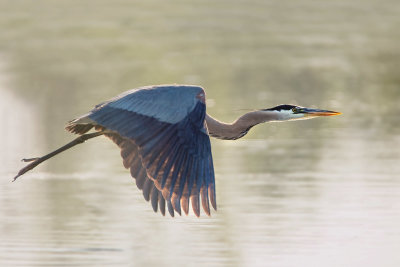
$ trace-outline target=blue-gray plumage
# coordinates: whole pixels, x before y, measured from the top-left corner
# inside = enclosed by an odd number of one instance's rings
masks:
[[[273,108],[257,110],[245,114],[232,123],[223,123],[206,114],[205,95],[204,89],[198,86],[180,85],[162,85],[145,87],[128,91],[110,100],[98,105],[90,112],[68,123],[66,129],[73,133],[80,134],[78,138],[58,149],[40,158],[24,159],[33,162],[20,170],[15,179],[51,157],[87,140],[104,134],[120,147],[124,168],[129,168],[131,174],[136,180],[137,187],[142,190],[145,200],[150,201],[154,211],[160,210],[164,216],[166,208],[173,217],[175,212],[181,214],[181,210],[188,214],[190,201],[195,215],[200,216],[200,202],[206,214],[210,215],[210,204],[216,211],[215,181],[213,163],[209,136],[224,139],[234,140],[243,137],[253,126],[263,122],[307,119],[322,116],[338,115],[338,112],[305,108],[292,105],[280,105]],[[96,133],[86,133],[95,127]]]
[[[145,200],[151,200],[154,211],[158,210],[157,200],[161,206],[163,201],[167,201],[170,214],[174,216],[174,210],[181,215],[181,205],[187,214],[190,199],[195,213],[198,217],[200,213],[199,195],[206,213],[210,215],[209,200],[216,210],[215,183],[210,141],[205,126],[205,119],[206,109],[204,101],[204,91],[201,87],[193,86],[171,86],[146,87],[129,91],[109,101],[96,106],[90,113],[72,122],[67,127],[70,131],[82,134],[75,126],[84,125],[89,118],[91,126],[99,125],[111,132],[105,134],[121,147],[121,154],[124,160],[124,166],[131,169],[131,174],[136,180],[138,188],[142,189]]]

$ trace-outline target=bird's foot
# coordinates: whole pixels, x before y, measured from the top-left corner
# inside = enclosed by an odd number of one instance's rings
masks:
[[[30,162],[30,163],[19,171],[17,175],[13,178],[12,182],[13,182],[20,176],[37,166],[41,162],[41,158],[30,158],[26,159],[22,159],[23,162]]]

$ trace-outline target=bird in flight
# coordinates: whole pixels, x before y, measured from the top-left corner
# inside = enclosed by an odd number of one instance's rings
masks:
[[[154,211],[159,210],[164,216],[167,210],[172,217],[176,211],[180,215],[182,210],[188,215],[190,202],[194,213],[199,218],[201,205],[206,214],[210,216],[210,204],[216,210],[215,180],[210,140],[210,136],[220,139],[229,140],[235,140],[245,136],[253,126],[261,123],[279,121],[301,120],[324,116],[340,115],[340,112],[308,108],[287,104],[265,109],[254,110],[243,115],[231,123],[220,122],[206,113],[205,91],[202,87],[189,85],[160,85],[139,88],[127,91],[110,100],[97,105],[88,113],[68,123],[65,129],[80,136],[69,143],[42,157],[22,159],[30,163],[19,171],[13,181],[46,160],[74,146],[92,138],[103,135],[109,138],[120,148],[124,167],[130,170],[131,176],[135,178],[137,187],[142,190],[145,200],[150,201]]]

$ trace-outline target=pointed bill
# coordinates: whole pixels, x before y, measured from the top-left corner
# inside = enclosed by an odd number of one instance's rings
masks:
[[[304,108],[300,110],[299,113],[304,113],[308,116],[333,116],[343,114],[340,112],[326,110],[316,109]]]

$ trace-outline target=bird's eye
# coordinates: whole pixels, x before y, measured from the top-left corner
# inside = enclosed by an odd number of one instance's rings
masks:
[[[298,110],[295,106],[293,109],[292,107],[292,112],[295,113],[297,113]]]

